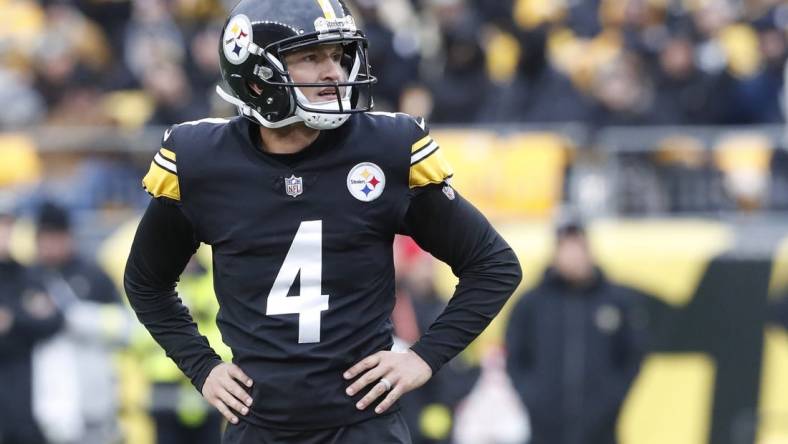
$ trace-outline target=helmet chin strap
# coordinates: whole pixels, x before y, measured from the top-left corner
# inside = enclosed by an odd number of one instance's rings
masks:
[[[310,102],[298,87],[294,88],[297,98],[297,108],[294,114],[301,118],[308,127],[319,130],[327,130],[336,129],[347,121],[350,116],[349,114],[337,114],[336,112],[340,111],[339,100],[333,100],[317,103]],[[341,100],[343,109],[348,109],[351,107],[350,94],[350,87],[347,87],[345,95]],[[333,113],[323,113],[318,111],[330,111]],[[309,110],[304,109],[309,108]]]
[[[339,104],[336,100],[319,103],[311,103],[298,88],[295,88],[297,99],[297,104],[295,114],[288,118],[275,122],[265,119],[257,110],[225,91],[221,86],[217,84],[216,92],[222,99],[236,106],[241,114],[252,118],[264,127],[274,129],[283,127],[302,122],[308,127],[318,130],[330,130],[338,128],[348,120],[350,114],[323,113],[318,110],[333,111],[340,111]],[[342,107],[348,110],[351,106],[350,97],[351,91],[349,86],[342,100]],[[306,111],[302,105],[306,107],[317,111]]]

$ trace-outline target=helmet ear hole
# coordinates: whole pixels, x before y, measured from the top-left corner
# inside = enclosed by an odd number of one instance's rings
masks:
[[[347,73],[351,71],[355,61],[357,44],[353,43],[343,44],[343,52],[341,58],[340,63]]]
[[[263,91],[263,87],[255,82],[249,81],[246,82],[246,87],[248,91],[249,94],[254,97],[259,97],[262,95]]]

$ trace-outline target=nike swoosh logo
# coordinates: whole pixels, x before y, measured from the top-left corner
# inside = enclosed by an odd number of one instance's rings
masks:
[[[172,128],[170,128],[165,131],[163,140],[166,142],[169,138],[172,132]]]

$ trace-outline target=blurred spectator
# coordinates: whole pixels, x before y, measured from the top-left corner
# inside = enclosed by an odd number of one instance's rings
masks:
[[[458,408],[453,443],[460,444],[494,443],[499,444],[520,444],[528,441],[530,430],[527,415],[506,371],[505,354],[501,347],[491,347],[485,354],[481,363],[481,375],[470,393],[462,402]]]
[[[601,14],[599,12],[601,0],[587,0],[583,1],[569,1],[566,23],[577,35],[584,37],[593,37],[602,31],[602,26],[599,20]]]
[[[412,82],[417,82],[419,77],[418,66],[420,61],[418,36],[409,29],[392,30],[380,19],[382,0],[359,0],[355,2],[364,24],[364,30],[369,42],[369,59],[373,70],[372,74],[378,78],[378,82],[375,86],[374,95],[377,109],[392,111],[397,110],[403,90]]]
[[[785,109],[788,104],[780,103],[780,91],[785,91],[785,82],[784,71],[788,64],[788,18],[782,18],[787,23],[777,24],[777,7],[762,20],[755,23],[759,39],[759,49],[763,57],[765,82],[770,85],[769,91],[777,93],[770,97],[768,108],[762,120],[779,123],[786,114]],[[782,10],[784,15],[788,16],[788,6],[783,5]]]
[[[665,3],[642,0],[603,0],[600,5],[600,13],[605,28],[618,30],[622,35],[625,47],[632,52],[642,55],[645,60],[649,59],[655,55],[662,40],[668,32],[665,26],[666,16]]]
[[[171,125],[183,122],[196,120],[209,113],[206,103],[194,97],[188,79],[180,65],[173,63],[164,63],[159,65],[151,66],[144,72],[143,83],[147,92],[151,95],[155,102],[155,109],[147,124],[162,125]]]
[[[506,344],[508,352],[508,372],[513,383],[529,412],[532,431],[532,444],[611,444],[616,442],[615,425],[621,405],[637,373],[644,351],[642,325],[638,324],[637,294],[632,290],[609,283],[593,262],[582,223],[575,219],[567,219],[558,226],[555,258],[539,286],[523,295],[514,308],[506,332]]]
[[[489,96],[491,85],[485,69],[484,54],[473,27],[469,27],[445,36],[443,53],[445,57],[442,74],[438,80],[428,83],[433,95],[434,107],[430,120],[435,123],[472,123],[480,120],[479,115],[481,106]]]
[[[205,111],[206,115],[217,115],[211,110],[215,95],[215,87],[220,78],[219,59],[216,43],[220,37],[221,27],[214,25],[209,25],[198,30],[192,37],[190,41],[190,56],[187,60],[186,67],[186,74],[192,87],[195,103],[198,108]]]
[[[36,343],[53,335],[62,327],[63,319],[55,305],[31,272],[10,258],[9,247],[14,219],[6,202],[0,201],[0,379],[5,384],[0,393],[0,441],[4,444],[44,444],[46,441],[33,415],[33,400],[32,355]],[[58,369],[49,369],[51,373]]]
[[[544,29],[539,29],[519,34],[520,57],[515,75],[511,82],[499,85],[496,91],[489,98],[485,120],[495,122],[535,122],[584,121],[590,117],[590,103],[584,95],[578,91],[568,77],[554,67],[547,59],[547,37]]]
[[[39,122],[44,118],[46,111],[42,98],[38,91],[33,87],[31,79],[25,77],[14,71],[4,69],[0,65],[0,103],[13,103],[14,106],[0,108],[0,129],[20,128]]]
[[[667,125],[676,124],[696,124],[713,123],[710,119],[710,98],[714,91],[714,82],[710,76],[697,68],[694,61],[695,57],[695,49],[690,39],[682,35],[677,35],[667,40],[660,50],[658,58],[658,68],[655,81],[656,90],[654,115],[650,123]]]
[[[103,444],[120,442],[120,432],[117,422],[117,390],[112,359],[114,350],[129,343],[131,332],[131,318],[112,281],[98,266],[77,256],[69,216],[66,210],[51,202],[46,202],[40,207],[37,218],[36,255],[37,263],[36,270],[41,274],[50,293],[65,316],[64,339],[73,344],[74,352],[79,354],[76,363],[76,385],[79,395],[77,404],[82,424],[79,442],[87,444]],[[60,381],[66,385],[70,381]]]
[[[481,24],[476,16],[460,2],[437,3],[434,8],[442,36],[442,46],[434,70],[429,73],[426,83],[432,95],[433,109],[429,120],[434,123],[472,123],[480,120],[481,107],[489,96],[491,85],[485,69],[485,56],[479,36]]]
[[[132,21],[128,24],[125,49],[126,63],[147,94],[153,100],[154,110],[146,123],[156,125],[170,125],[186,121],[195,120],[209,113],[208,102],[203,89],[195,94],[192,82],[207,82],[206,77],[210,78],[212,74],[206,64],[215,62],[214,74],[218,71],[218,56],[213,60],[206,54],[204,38],[198,34],[191,48],[187,47],[184,30],[178,27],[166,3],[162,0],[135,0]],[[217,52],[218,33],[213,41],[213,52]],[[195,83],[194,87],[202,88],[205,86]],[[191,80],[186,74],[187,70],[192,74]],[[189,57],[189,51],[193,51]]]
[[[186,49],[182,31],[173,20],[166,3],[162,0],[134,0],[133,5],[133,12],[131,21],[127,24],[124,50],[125,62],[131,72],[140,81],[150,69],[164,63],[179,64],[185,60]]]
[[[770,193],[769,200],[770,198],[769,206],[774,209],[783,211],[788,210],[788,150],[785,145],[788,145],[788,137],[785,143],[780,149],[775,150],[771,160],[770,170],[768,174],[771,182],[769,186]]]
[[[640,60],[635,54],[625,53],[609,64],[602,67],[597,73],[592,86],[592,93],[597,102],[591,121],[597,126],[630,125],[644,125],[652,122],[655,93],[651,80],[644,69]]]
[[[133,0],[93,1],[95,0],[71,0],[72,3],[89,19],[100,27],[107,40],[112,53],[116,55],[121,54],[122,52],[125,27],[131,18]],[[69,2],[69,0],[46,0],[54,2]],[[117,64],[120,60],[113,60]]]
[[[779,101],[783,81],[781,69],[785,62],[785,35],[779,36],[776,40],[768,30],[761,37],[752,26],[745,24],[736,24],[728,27],[720,32],[720,41],[725,53],[727,61],[726,69],[720,76],[717,87],[720,109],[724,110],[718,123],[731,124],[777,123],[783,120]],[[771,60],[767,63],[766,54],[760,52],[767,47]]]
[[[100,106],[101,92],[101,76],[109,65],[110,57],[109,47],[99,27],[86,18],[75,8],[67,3],[53,2],[44,7],[47,23],[37,42],[35,54],[36,87],[42,95],[49,110],[50,119],[62,123],[85,124],[101,124],[106,122]]]

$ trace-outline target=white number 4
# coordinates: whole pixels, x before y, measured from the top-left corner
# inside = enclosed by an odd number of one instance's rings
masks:
[[[267,306],[266,315],[299,314],[299,343],[315,343],[320,341],[321,312],[328,309],[329,295],[322,294],[322,221],[306,221],[301,223],[284,261],[275,280],[267,299]],[[298,276],[300,271],[300,295],[294,296],[287,296],[288,292]]]

